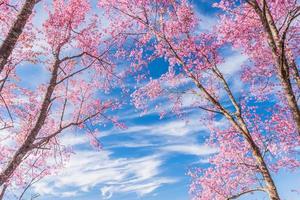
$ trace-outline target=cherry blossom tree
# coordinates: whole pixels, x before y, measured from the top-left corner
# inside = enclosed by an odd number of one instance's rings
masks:
[[[131,61],[132,71],[138,73],[137,80],[144,84],[133,93],[133,102],[137,108],[146,109],[150,102],[164,97],[173,102],[172,110],[179,115],[184,108],[183,95],[188,93],[196,96],[196,100],[188,105],[196,110],[200,109],[208,113],[205,117],[211,130],[211,143],[220,147],[220,152],[215,156],[211,158],[212,167],[208,169],[203,173],[192,173],[195,181],[192,186],[195,193],[195,199],[233,199],[245,194],[257,191],[266,192],[272,200],[280,199],[272,174],[279,168],[294,168],[299,166],[296,148],[299,144],[298,132],[293,124],[292,118],[284,105],[273,103],[267,116],[260,113],[258,107],[262,101],[268,104],[268,100],[277,94],[268,94],[258,99],[247,91],[239,92],[232,89],[229,78],[222,73],[220,66],[224,61],[220,53],[225,43],[212,33],[199,33],[198,28],[201,24],[192,7],[187,1],[164,0],[152,1],[126,0],[124,1],[99,1],[99,5],[104,8],[111,21],[113,29],[110,33],[119,36],[119,50],[116,55],[120,58],[125,57]],[[163,57],[169,63],[169,70],[157,79],[147,79],[146,75],[140,75],[150,62]],[[164,114],[163,109],[167,106],[158,104],[155,108]],[[219,123],[221,119],[226,122],[224,127],[212,126]],[[282,160],[289,160],[283,163]],[[199,178],[199,174],[204,176]]]
[[[16,86],[15,84],[18,80],[16,73],[16,67],[27,62],[35,63],[37,60],[38,52],[33,50],[33,46],[36,42],[37,31],[34,27],[30,20],[22,22],[24,24],[20,24],[20,17],[24,16],[24,14],[18,14],[20,9],[28,10],[25,4],[22,9],[23,1],[1,1],[0,6],[1,13],[0,20],[0,24],[1,30],[0,37],[3,42],[1,43],[0,54],[1,59],[0,86],[0,105],[1,109],[0,120],[0,130],[3,130],[12,126],[12,121],[10,107],[11,106],[13,97],[14,97],[13,90]],[[21,25],[22,25],[21,31],[16,31],[19,30]],[[29,18],[29,15],[26,17]]]
[[[283,93],[282,101],[288,105],[298,129],[300,135],[300,109],[298,104],[298,100],[300,84],[299,67],[297,63],[299,56],[299,24],[300,8],[299,1],[295,0],[277,0],[275,1],[263,0],[230,1],[224,0],[214,6],[216,6],[224,10],[226,14],[222,16],[219,25],[219,31],[221,38],[227,42],[232,43],[234,47],[243,49],[244,53],[249,56],[256,67],[252,70],[248,72],[248,76],[254,77],[257,79],[262,77],[266,80],[275,76],[279,79]]]
[[[26,186],[31,182],[33,177],[38,177],[38,179],[51,173],[62,166],[68,157],[70,151],[60,143],[59,136],[68,130],[86,132],[93,146],[102,148],[96,137],[98,131],[96,127],[103,123],[113,123],[122,126],[116,119],[105,114],[106,111],[117,109],[120,105],[115,99],[111,99],[106,95],[105,100],[101,100],[101,95],[108,94],[111,89],[120,84],[121,79],[117,74],[115,67],[109,60],[109,52],[111,48],[111,38],[107,39],[101,32],[98,26],[100,22],[98,16],[92,12],[89,0],[55,0],[49,5],[48,18],[44,24],[40,40],[44,40],[40,47],[41,51],[38,56],[39,66],[46,70],[49,78],[48,82],[39,85],[33,89],[29,89],[17,83],[15,84],[10,101],[10,116],[13,121],[11,127],[6,128],[6,137],[1,139],[0,147],[1,151],[0,156],[1,160],[0,185],[4,185],[3,192],[10,185]]]

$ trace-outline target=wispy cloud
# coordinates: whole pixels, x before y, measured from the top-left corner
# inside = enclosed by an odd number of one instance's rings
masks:
[[[133,192],[139,195],[145,195],[153,191],[157,188],[164,184],[176,182],[176,178],[160,177],[160,168],[164,161],[162,157],[158,155],[154,156],[148,156],[140,158],[133,158],[129,159],[123,158],[112,158],[112,152],[106,151],[97,152],[93,151],[77,151],[77,153],[71,157],[70,161],[62,172],[52,177],[48,177],[35,185],[34,187],[36,191],[43,195],[61,196],[70,197],[74,195],[84,195],[84,193],[90,191],[93,187],[98,187],[104,198],[110,198],[114,192]],[[71,187],[76,189],[74,190],[66,190]]]
[[[114,129],[104,132],[103,131],[102,137],[111,135],[112,134],[127,134],[142,133],[146,135],[151,135],[170,136],[183,137],[193,133],[203,131],[207,131],[207,128],[203,125],[199,124],[199,120],[196,119],[187,121],[183,119],[178,119],[174,118],[176,119],[169,119],[171,120],[165,119],[160,121],[149,125],[139,125],[131,124],[128,128],[124,130],[120,130]]]
[[[218,152],[218,150],[217,148],[213,148],[207,145],[189,144],[181,144],[179,145],[172,145],[166,146],[161,148],[162,151],[179,153],[184,154],[194,155],[198,156],[202,156],[212,154]]]

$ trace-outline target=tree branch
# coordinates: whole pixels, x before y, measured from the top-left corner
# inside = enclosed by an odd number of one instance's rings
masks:
[[[236,199],[242,196],[243,195],[250,193],[257,192],[257,191],[261,192],[265,192],[267,191],[263,188],[257,188],[255,189],[251,189],[240,193],[236,195],[232,196],[228,198],[227,199],[227,200],[231,200]]]

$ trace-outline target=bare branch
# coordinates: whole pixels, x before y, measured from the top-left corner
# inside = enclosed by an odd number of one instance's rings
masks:
[[[231,200],[236,199],[246,194],[256,192],[265,192],[267,191],[263,188],[257,188],[255,189],[251,189],[240,193],[236,195],[232,196],[228,198],[227,199],[227,200]]]
[[[2,190],[0,194],[0,200],[2,200],[6,191],[6,190],[8,186],[7,184],[4,184],[2,188]]]

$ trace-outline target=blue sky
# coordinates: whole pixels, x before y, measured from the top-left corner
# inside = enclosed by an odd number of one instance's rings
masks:
[[[186,119],[180,119],[170,114],[161,120],[153,108],[144,117],[131,105],[129,96],[125,96],[123,101],[127,101],[127,105],[116,113],[121,121],[127,125],[128,129],[123,130],[113,127],[99,127],[101,133],[100,138],[103,145],[103,151],[96,151],[90,147],[87,137],[82,133],[67,132],[63,134],[61,139],[64,144],[72,146],[75,152],[64,170],[53,176],[44,179],[35,185],[28,194],[40,193],[40,199],[50,200],[54,199],[61,200],[103,200],[107,199],[116,200],[132,200],[136,199],[151,200],[182,200],[189,199],[188,188],[191,179],[186,174],[192,167],[204,167],[208,166],[207,158],[218,150],[203,144],[209,133],[205,126],[198,121],[199,111],[191,111],[187,113]],[[292,189],[299,188],[300,182],[300,174],[291,175],[286,172],[280,172],[275,178],[281,194],[287,200],[296,200],[300,198]],[[193,0],[198,13],[201,17],[203,30],[210,29],[215,22],[218,10],[212,9],[210,0]],[[36,84],[47,81],[47,75],[39,66],[28,68],[26,66],[18,71],[19,75],[24,78],[21,83],[25,86],[32,87]],[[229,52],[226,58],[227,62],[222,66],[222,71],[230,75],[237,73],[240,66],[247,58],[237,52]],[[166,63],[159,61],[150,65],[151,76],[155,78],[167,68]],[[242,84],[237,80],[231,82],[234,89],[239,90]],[[43,18],[38,11],[34,21],[39,25]],[[264,199],[264,196],[248,196],[243,199]],[[188,103],[192,97],[188,96],[183,100]],[[152,70],[159,66],[160,70]],[[190,123],[185,123],[187,118]]]

